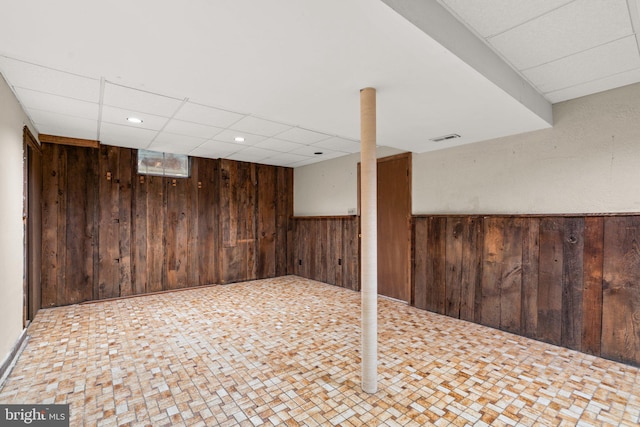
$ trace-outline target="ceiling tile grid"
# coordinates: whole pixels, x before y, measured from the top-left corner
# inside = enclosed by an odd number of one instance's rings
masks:
[[[627,84],[638,82],[636,70],[640,69],[640,16],[638,10],[638,0],[542,0],[533,2],[525,0],[488,0],[480,2],[471,2],[463,0],[439,0],[442,4],[527,80],[552,103],[558,102]]]

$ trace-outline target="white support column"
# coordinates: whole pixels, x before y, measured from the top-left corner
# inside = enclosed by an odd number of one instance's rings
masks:
[[[361,119],[361,278],[362,318],[361,322],[362,388],[364,392],[373,393],[377,391],[377,286],[378,281],[377,272],[377,168],[376,145],[376,90],[372,88],[365,88],[360,91]]]

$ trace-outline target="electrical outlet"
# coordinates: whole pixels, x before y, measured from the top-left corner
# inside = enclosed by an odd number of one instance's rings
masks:
[[[348,208],[348,215],[356,215],[357,213],[357,209],[355,208]]]

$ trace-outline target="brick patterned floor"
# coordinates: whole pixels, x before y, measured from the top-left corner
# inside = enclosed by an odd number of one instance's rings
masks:
[[[212,287],[105,302],[41,310],[29,329],[30,341],[0,393],[0,403],[70,403],[71,425],[150,425],[229,426],[288,425],[392,426],[577,425],[638,425],[640,421],[640,369],[419,310],[388,299],[379,299],[379,392],[372,396],[360,391],[359,338],[359,293],[292,276]]]

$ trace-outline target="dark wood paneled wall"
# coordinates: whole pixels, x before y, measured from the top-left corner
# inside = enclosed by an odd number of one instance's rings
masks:
[[[489,326],[588,353],[640,366],[640,215],[618,216],[547,216],[515,217],[489,216],[414,216],[413,303],[416,307]]]
[[[217,283],[226,283],[288,274],[287,238],[293,207],[293,174],[292,169],[222,160],[192,158],[190,178],[168,178],[138,175],[136,171],[136,150],[106,146],[97,149],[50,144],[43,144],[43,227],[42,306],[46,307]]]
[[[359,277],[359,217],[353,216],[346,216],[342,217],[295,217],[292,221],[292,234],[291,239],[292,255],[290,259],[290,272],[296,275],[354,290],[360,290]]]

